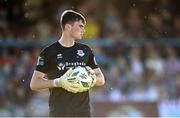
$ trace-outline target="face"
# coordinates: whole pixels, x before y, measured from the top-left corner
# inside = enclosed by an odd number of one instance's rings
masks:
[[[72,24],[71,27],[70,33],[73,38],[76,39],[82,39],[83,35],[85,31],[85,27],[84,29],[85,25],[86,24],[82,24],[84,23],[80,20],[81,21],[77,21]]]

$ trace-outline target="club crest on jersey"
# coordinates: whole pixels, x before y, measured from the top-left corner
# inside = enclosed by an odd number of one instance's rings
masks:
[[[85,55],[86,54],[82,51],[84,50],[77,50],[77,55],[81,56],[81,57]]]

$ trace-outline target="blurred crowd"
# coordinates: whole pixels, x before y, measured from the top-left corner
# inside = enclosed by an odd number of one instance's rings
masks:
[[[104,72],[106,80],[106,85],[103,87],[94,87],[91,92],[92,104],[96,102],[102,102],[106,101],[115,102],[133,101],[134,102],[157,102],[161,106],[165,102],[170,100],[179,102],[174,107],[180,108],[180,58],[179,60],[180,52],[180,6],[179,8],[180,2],[177,0],[123,0],[75,0],[71,1],[61,0],[21,0],[17,1],[11,0],[2,0],[0,4],[0,67],[0,116],[47,116],[48,112],[48,92],[36,93],[31,91],[29,85],[32,74],[36,65],[37,57],[44,46],[34,46],[30,45],[20,46],[7,45],[6,47],[3,46],[4,42],[10,42],[13,44],[20,40],[25,42],[30,41],[35,43],[40,42],[44,42],[48,45],[50,40],[54,41],[58,40],[61,35],[61,31],[59,23],[59,14],[61,14],[64,9],[73,9],[82,13],[87,20],[86,31],[84,39],[93,49],[97,62]],[[165,107],[160,107],[159,106],[160,111]]]

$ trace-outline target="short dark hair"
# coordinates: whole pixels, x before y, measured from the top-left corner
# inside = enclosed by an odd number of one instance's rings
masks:
[[[86,21],[84,17],[82,17],[84,16],[79,13],[73,10],[65,10],[62,14],[60,19],[60,23],[62,30],[63,28],[64,30],[65,24],[77,21],[80,21],[80,19],[83,23],[84,25],[86,22]]]

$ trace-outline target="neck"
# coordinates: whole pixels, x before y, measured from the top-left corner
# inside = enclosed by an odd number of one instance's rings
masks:
[[[75,43],[74,38],[73,38],[65,33],[64,31],[61,37],[58,41],[62,46],[67,47],[72,47],[74,44]]]

